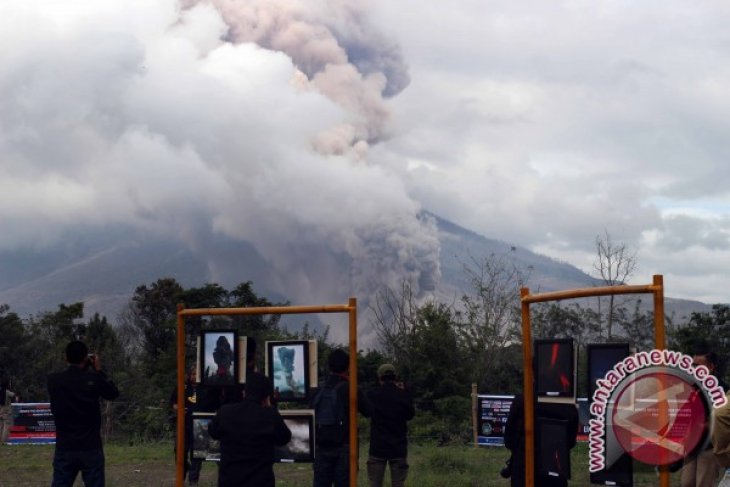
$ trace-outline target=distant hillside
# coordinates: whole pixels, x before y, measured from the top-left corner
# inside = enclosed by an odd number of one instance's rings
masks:
[[[103,235],[76,237],[51,248],[0,253],[0,303],[10,304],[11,310],[24,316],[56,308],[60,303],[85,302],[87,316],[97,312],[114,318],[127,304],[137,286],[150,283],[161,277],[174,277],[185,287],[200,286],[208,282],[216,282],[229,289],[251,279],[257,292],[273,301],[290,300],[296,304],[303,304],[295,298],[284,296],[277,284],[281,278],[250,244],[221,237],[193,250],[182,242],[151,237],[128,229],[116,229]],[[441,247],[440,261],[442,276],[436,293],[439,298],[451,301],[470,291],[463,267],[474,259],[481,260],[492,254],[506,256],[530,274],[528,285],[533,292],[549,291],[600,285],[598,281],[571,265],[506,242],[487,238],[432,214],[437,222]],[[666,299],[667,314],[675,313],[677,317],[687,316],[690,312],[710,309],[708,305],[694,301]],[[310,323],[318,324],[314,318]]]

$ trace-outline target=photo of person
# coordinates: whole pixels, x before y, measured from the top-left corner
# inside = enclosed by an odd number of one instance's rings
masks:
[[[232,385],[236,383],[236,379],[234,374],[235,368],[236,357],[234,348],[236,343],[235,331],[225,331],[223,332],[205,332],[203,336],[203,372],[202,383],[206,385]]]
[[[302,400],[306,399],[308,383],[308,350],[309,344],[305,342],[269,342],[268,352],[269,372],[273,387],[280,400]]]
[[[309,412],[290,410],[282,410],[281,413],[285,423],[290,430],[292,435],[290,442],[285,445],[275,449],[275,456],[279,462],[313,462],[313,440],[312,436],[313,422],[313,412]]]

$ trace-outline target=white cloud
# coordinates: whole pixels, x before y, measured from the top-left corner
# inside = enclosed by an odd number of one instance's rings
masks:
[[[730,9],[724,2],[629,2],[576,0],[508,2],[463,0],[449,3],[274,0],[161,1],[31,2],[12,0],[0,4],[0,164],[3,174],[0,214],[13,231],[0,233],[1,248],[58,238],[71,221],[128,223],[169,232],[193,216],[199,232],[219,232],[253,242],[263,255],[291,277],[287,291],[308,299],[336,291],[344,297],[377,281],[390,282],[404,275],[434,281],[438,248],[432,227],[416,218],[421,206],[486,235],[524,245],[590,270],[595,236],[605,231],[639,249],[641,272],[666,274],[666,282],[682,296],[723,299],[721,269],[730,265],[727,166],[730,104],[727,31]],[[336,266],[344,255],[351,263],[345,279]],[[320,281],[333,282],[329,289],[317,289]],[[195,239],[195,232],[181,232],[181,238]],[[319,268],[328,279],[316,279]]]

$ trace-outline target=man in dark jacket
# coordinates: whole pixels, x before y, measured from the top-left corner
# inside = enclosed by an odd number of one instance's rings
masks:
[[[66,359],[70,366],[65,371],[48,375],[48,391],[56,428],[56,441],[53,465],[54,469],[52,487],[71,487],[80,470],[86,487],[103,487],[105,482],[104,457],[100,432],[101,416],[99,399],[113,400],[118,397],[119,391],[102,370],[99,355],[89,356],[87,346],[79,341],[71,341],[66,348]]]
[[[205,411],[201,392],[196,385],[197,375],[195,367],[191,367],[188,371],[186,379],[184,396],[185,400],[185,440],[184,469],[184,477],[187,475],[190,485],[197,485],[199,480],[203,459],[193,457],[193,412]],[[173,415],[173,428],[176,428],[177,404],[177,386],[172,391],[169,402]],[[178,444],[175,440],[175,450]]]
[[[223,405],[218,411],[209,425],[210,438],[220,440],[221,459],[219,466],[218,487],[275,487],[275,479],[273,471],[274,455],[274,447],[284,445],[291,440],[291,432],[276,409],[271,406],[272,385],[266,377],[258,373],[251,373],[247,378],[245,396],[242,402]]]
[[[349,434],[349,354],[341,349],[335,349],[328,357],[329,374],[323,385],[313,392],[311,405],[315,412],[315,422],[317,429],[315,434],[316,452],[313,467],[313,487],[349,487],[349,457],[350,453]],[[366,397],[358,389],[358,411],[369,418],[369,409]],[[325,420],[325,416],[334,416],[335,425],[329,425],[330,421]],[[335,407],[335,415],[325,414],[331,405]],[[329,400],[327,395],[334,391],[334,400]]]
[[[396,384],[396,375],[394,366],[390,364],[383,364],[378,369],[378,375],[380,386],[370,391],[367,396],[370,407],[371,423],[369,457],[367,463],[367,470],[370,487],[382,487],[386,466],[390,463],[391,481],[392,487],[403,487],[407,476],[409,466],[407,462],[407,422],[414,417],[415,411],[411,397],[403,388]]]

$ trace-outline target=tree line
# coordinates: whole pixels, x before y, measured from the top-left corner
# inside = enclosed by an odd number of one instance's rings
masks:
[[[471,436],[470,424],[471,385],[476,383],[479,393],[514,394],[522,388],[522,342],[519,292],[529,275],[505,255],[492,255],[482,260],[473,260],[463,267],[470,291],[448,303],[434,298],[419,300],[405,281],[400,288],[382,290],[371,307],[370,324],[378,334],[376,348],[358,352],[358,378],[363,388],[376,384],[376,368],[385,361],[392,363],[413,395],[418,413],[411,426],[411,435],[449,441],[467,441]],[[105,434],[126,441],[154,440],[171,436],[173,429],[168,402],[176,380],[176,310],[179,302],[190,308],[287,306],[286,302],[273,303],[256,294],[252,282],[243,282],[230,291],[215,283],[185,289],[173,278],[162,278],[152,283],[138,286],[115,324],[99,314],[84,318],[84,303],[62,304],[55,311],[47,311],[22,319],[6,305],[0,306],[0,379],[8,380],[24,402],[46,402],[46,374],[65,367],[64,347],[72,339],[81,338],[98,353],[123,395],[105,408]],[[627,340],[639,351],[653,348],[653,312],[643,310],[639,300],[589,306],[576,302],[541,304],[532,308],[534,338],[574,338],[579,352],[579,395],[585,395],[585,344]],[[317,339],[321,378],[328,354],[338,345],[328,339],[328,329],[315,334],[306,323],[301,330],[291,331],[282,326],[278,315],[188,317],[186,321],[186,363],[194,364],[197,338],[201,330],[236,329],[242,335],[254,337],[260,345],[268,340]],[[722,360],[730,356],[730,307],[717,303],[710,312],[693,313],[684,320],[666,318],[670,348],[688,353],[711,344]],[[258,354],[259,369],[263,369],[263,353]]]

